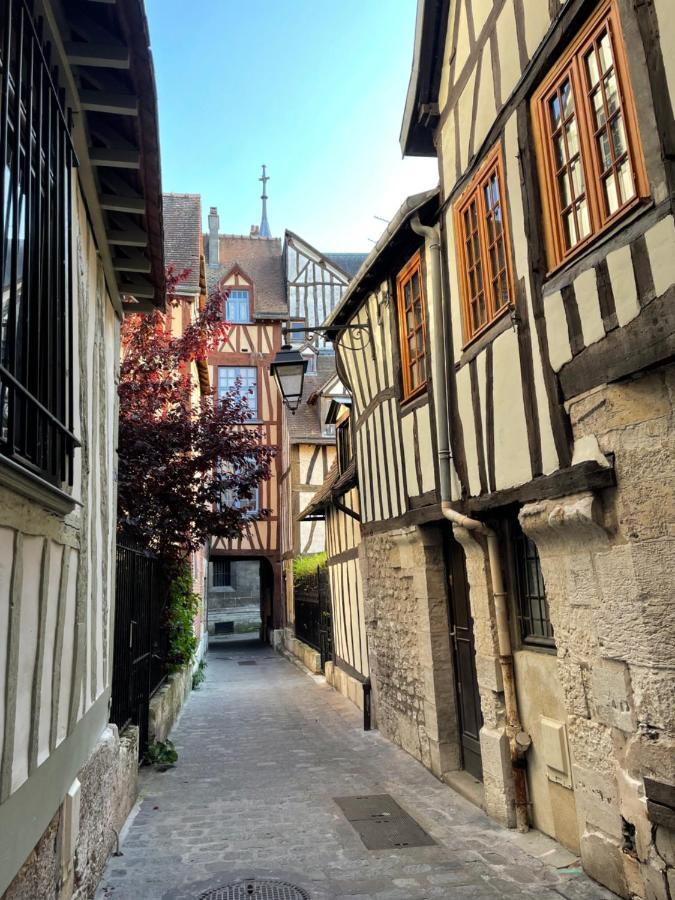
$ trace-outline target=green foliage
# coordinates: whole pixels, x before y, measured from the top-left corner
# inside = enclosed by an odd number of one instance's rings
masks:
[[[203,659],[199,661],[196,671],[193,673],[192,680],[192,690],[196,690],[204,681],[206,677],[205,672],[206,667],[206,663]]]
[[[165,741],[157,741],[149,744],[144,757],[144,762],[149,765],[155,765],[164,768],[172,767],[176,762],[178,758],[178,754],[172,741],[168,739]]]
[[[170,671],[176,671],[191,663],[194,659],[198,641],[195,635],[193,621],[199,609],[200,597],[192,591],[192,581],[189,566],[185,565],[179,569],[177,574],[172,581],[169,588],[169,601],[167,611],[167,624],[169,632],[169,641],[168,666]]]
[[[306,591],[314,589],[316,585],[316,575],[319,569],[326,565],[326,552],[311,554],[296,557],[293,561],[293,573],[294,589],[298,591]]]

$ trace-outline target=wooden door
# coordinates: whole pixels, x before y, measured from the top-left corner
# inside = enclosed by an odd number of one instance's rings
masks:
[[[448,558],[449,602],[449,619],[455,670],[461,743],[464,769],[482,782],[482,767],[479,734],[483,722],[476,670],[473,625],[469,601],[469,588],[467,580],[464,553],[460,545],[451,537],[449,544]]]

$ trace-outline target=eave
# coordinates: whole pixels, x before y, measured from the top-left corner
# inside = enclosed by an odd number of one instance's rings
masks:
[[[439,120],[439,107],[438,100],[444,48],[448,23],[450,0],[418,0],[412,67],[406,99],[400,135],[400,146],[404,156],[435,156],[434,133]]]
[[[141,312],[165,305],[165,285],[159,139],[155,78],[143,0],[42,0],[42,10],[48,25],[66,93],[66,104],[74,111],[73,141],[79,160],[79,179],[111,298],[119,311]]]

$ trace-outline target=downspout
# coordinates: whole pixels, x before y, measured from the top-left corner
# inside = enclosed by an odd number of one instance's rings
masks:
[[[523,833],[529,829],[525,755],[531,744],[531,738],[523,731],[518,710],[511,640],[508,617],[507,593],[503,582],[500,548],[496,533],[482,522],[457,512],[451,505],[451,487],[454,470],[450,445],[450,419],[448,403],[448,361],[446,349],[451,344],[446,332],[441,273],[441,247],[439,226],[424,226],[417,215],[410,222],[413,232],[424,237],[429,255],[429,278],[433,300],[433,331],[431,335],[432,376],[435,416],[437,451],[439,462],[439,485],[442,515],[455,526],[478,533],[486,538],[496,618],[499,658],[503,684],[507,734],[509,741],[515,793],[516,828]]]

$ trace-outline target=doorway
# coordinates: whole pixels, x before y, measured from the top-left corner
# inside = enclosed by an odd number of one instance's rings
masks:
[[[463,768],[477,779],[483,781],[479,734],[483,723],[476,669],[473,624],[470,608],[469,593],[464,553],[458,542],[451,538],[448,544],[447,556],[448,592],[450,634],[453,651]]]

